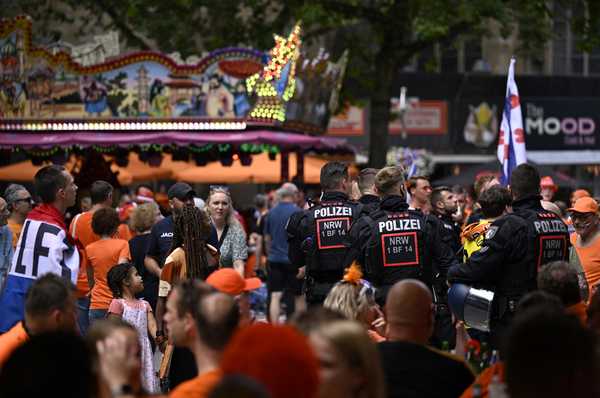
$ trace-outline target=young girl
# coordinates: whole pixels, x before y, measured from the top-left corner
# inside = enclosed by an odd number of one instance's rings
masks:
[[[108,310],[109,317],[118,317],[132,324],[137,329],[141,355],[142,371],[142,386],[149,393],[159,393],[158,379],[154,370],[151,346],[148,336],[152,337],[159,346],[162,342],[162,336],[157,336],[157,324],[149,303],[144,300],[135,298],[136,294],[143,291],[143,281],[132,263],[123,263],[113,266],[108,273],[108,284],[114,297]]]

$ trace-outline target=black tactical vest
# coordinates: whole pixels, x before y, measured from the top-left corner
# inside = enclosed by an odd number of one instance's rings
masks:
[[[307,263],[309,276],[324,272],[328,273],[333,271],[337,271],[343,273],[343,259],[345,251],[344,241],[346,241],[348,232],[354,221],[359,217],[363,205],[354,202],[346,201],[322,201],[320,205],[315,206],[306,211],[307,228],[311,233],[311,238],[312,242],[311,249],[308,254]]]
[[[408,210],[399,212],[395,212],[379,210],[372,214],[368,222],[371,228],[371,233],[367,244],[365,262],[377,285],[391,285],[400,280],[410,278],[419,279],[428,285],[432,283],[431,257],[426,232],[429,228],[427,224],[427,217],[419,211]]]

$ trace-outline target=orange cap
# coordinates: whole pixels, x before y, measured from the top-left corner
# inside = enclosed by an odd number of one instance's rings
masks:
[[[574,206],[566,210],[571,212],[586,213],[598,213],[598,203],[593,198],[589,197],[582,197],[576,201]]]
[[[214,272],[206,279],[206,283],[212,286],[221,292],[229,295],[236,296],[246,291],[249,291],[257,289],[262,285],[262,281],[258,278],[252,278],[244,279],[237,271],[232,268],[223,268]]]
[[[581,198],[586,197],[591,197],[590,193],[587,190],[583,189],[577,189],[579,190],[575,190],[572,194],[572,201],[576,201]]]

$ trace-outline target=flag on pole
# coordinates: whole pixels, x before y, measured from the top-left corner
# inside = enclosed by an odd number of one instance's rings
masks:
[[[526,156],[525,136],[524,134],[520,99],[516,83],[514,77],[514,68],[515,60],[513,57],[510,62],[507,81],[507,86],[499,138],[497,153],[499,160],[502,165],[502,171],[501,182],[503,186],[507,186],[510,182],[510,177],[514,168],[527,161]]]

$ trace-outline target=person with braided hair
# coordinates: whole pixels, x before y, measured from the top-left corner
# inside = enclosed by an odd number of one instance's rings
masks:
[[[191,204],[186,203],[179,209],[173,212],[173,237],[171,251],[167,257],[160,276],[157,306],[157,322],[159,331],[163,330],[163,317],[165,310],[166,298],[175,283],[185,280],[205,280],[212,271],[216,270],[218,263],[217,249],[207,243],[209,239],[211,229],[208,215]],[[170,387],[174,387],[180,383],[195,376],[195,361],[193,355],[187,350],[175,348],[170,364],[170,370],[169,379]],[[165,354],[163,361],[169,363],[169,355]]]
[[[112,292],[114,297],[110,304],[108,311],[108,317],[120,318],[134,326],[137,331],[141,357],[141,366],[142,386],[146,392],[153,394],[159,392],[159,384],[154,370],[152,350],[148,336],[150,335],[159,346],[164,341],[163,336],[157,333],[156,321],[149,303],[142,299],[138,299],[134,296],[143,291],[143,281],[133,263],[121,263],[112,267],[107,275],[108,285]]]

